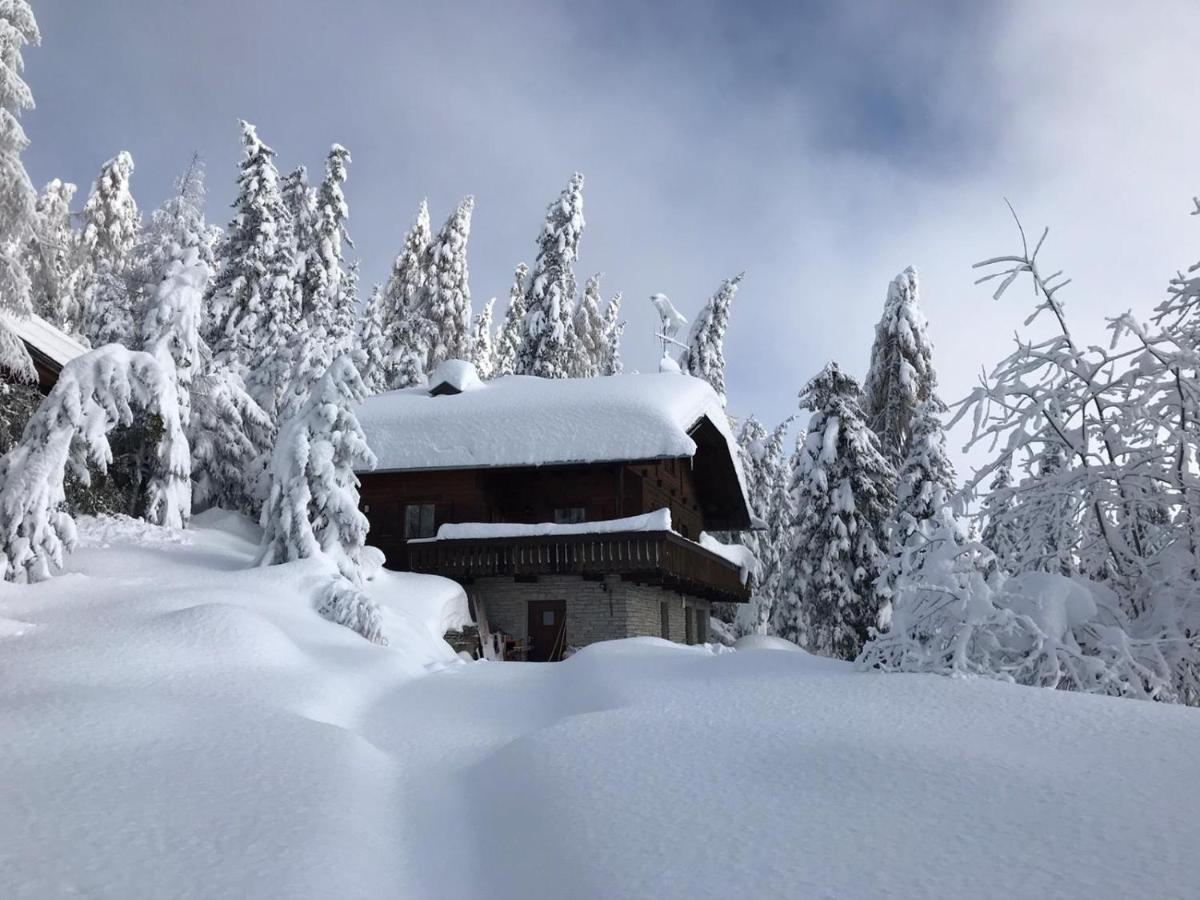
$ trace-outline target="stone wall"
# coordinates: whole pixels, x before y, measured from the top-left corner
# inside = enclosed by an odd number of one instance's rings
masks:
[[[617,576],[606,576],[604,581],[588,581],[579,576],[544,576],[533,582],[518,582],[511,578],[479,578],[466,587],[477,614],[485,617],[490,631],[502,630],[522,641],[528,637],[528,601],[564,600],[566,613],[566,641],[568,646],[581,647],[594,642],[636,636],[661,636],[662,604],[667,604],[669,639],[681,643],[685,641],[684,606],[691,607],[695,615],[707,618],[711,604],[696,597],[655,587],[624,582]]]

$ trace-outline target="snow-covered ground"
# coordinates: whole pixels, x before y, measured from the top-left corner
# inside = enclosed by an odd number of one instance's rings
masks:
[[[186,533],[112,520],[82,522],[83,547],[70,559],[70,573],[42,585],[0,587],[0,895],[7,897],[658,897],[1193,896],[1200,783],[1195,777],[1200,713],[1186,708],[928,676],[877,675],[764,643],[721,653],[641,639],[592,646],[559,665],[461,663],[433,633],[461,618],[461,593],[444,580],[382,574],[369,589],[384,606],[390,646],[375,646],[313,613],[314,596],[329,572],[319,561],[250,570],[253,530],[239,519],[210,516]]]

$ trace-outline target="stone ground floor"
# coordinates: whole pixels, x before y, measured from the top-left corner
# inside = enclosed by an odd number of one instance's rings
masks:
[[[637,636],[655,636],[681,643],[702,643],[708,640],[709,601],[694,596],[651,586],[624,581],[618,576],[609,575],[592,580],[577,576],[539,576],[536,581],[519,581],[512,578],[479,578],[465,586],[482,639],[501,633],[519,656],[534,660],[560,659],[565,651],[600,641]]]

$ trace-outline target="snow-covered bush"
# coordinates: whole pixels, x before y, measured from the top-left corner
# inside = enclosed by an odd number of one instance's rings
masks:
[[[152,468],[146,486],[146,520],[156,524],[182,528],[190,514],[190,453],[180,417],[173,376],[152,354],[130,351],[118,345],[108,345],[76,358],[64,366],[55,386],[27,424],[21,442],[0,459],[0,576],[9,581],[39,581],[50,577],[53,568],[61,566],[63,552],[72,549],[75,537],[74,523],[64,506],[64,481],[68,471],[85,484],[90,483],[89,463],[104,472],[114,456],[107,436],[116,426],[132,424],[135,407],[154,417],[157,440],[151,455]]]
[[[893,594],[886,631],[871,638],[857,661],[860,666],[888,671],[980,676],[1021,684],[1148,699],[1177,700],[1169,658],[1179,637],[1159,628],[1148,632],[1124,614],[1118,596],[1104,585],[1051,573],[1028,572],[1008,578],[995,564],[989,550],[977,543],[963,541],[950,521],[943,521],[922,549],[922,559],[899,579]]]
[[[353,410],[368,393],[350,355],[336,359],[295,415],[281,425],[270,463],[270,487],[261,517],[263,536],[258,563],[268,565],[326,554],[334,560],[343,576],[358,586],[363,581],[359,562],[370,523],[360,510],[356,466],[373,467],[376,461]]]

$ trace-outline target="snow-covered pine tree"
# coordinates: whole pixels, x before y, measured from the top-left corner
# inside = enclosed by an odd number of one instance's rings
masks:
[[[921,523],[938,513],[955,491],[955,472],[947,454],[945,434],[942,422],[947,407],[934,396],[919,403],[910,421],[910,439],[896,482],[896,504],[890,516],[887,531],[890,546],[894,549],[907,543],[909,537],[919,530]]]
[[[299,165],[280,180],[280,194],[287,214],[286,231],[289,243],[292,266],[290,320],[299,324],[303,316],[305,287],[307,282],[308,257],[313,249],[313,224],[317,214],[317,191],[309,185],[306,166]]]
[[[426,365],[426,374],[430,374],[442,362],[448,359],[470,360],[471,356],[471,305],[467,259],[467,247],[474,204],[474,196],[467,196],[448,219],[430,247],[428,273],[424,289],[423,312],[428,325],[429,356]]]
[[[355,336],[359,311],[360,263],[357,259],[344,268],[339,289],[339,296],[336,304],[330,338],[330,344],[342,353],[350,352],[355,349]]]
[[[113,457],[107,435],[117,426],[131,424],[135,407],[156,418],[159,426],[151,473],[146,488],[145,518],[152,523],[181,528],[190,516],[190,458],[171,375],[153,355],[110,344],[75,358],[63,366],[55,385],[26,427],[21,441],[0,460],[0,580],[23,582],[47,580],[76,540],[74,522],[65,509],[64,481],[68,470],[85,485],[90,481],[89,464],[103,472]]]
[[[193,495],[194,508],[199,511],[215,506],[258,516],[265,493],[266,464],[276,431],[272,418],[250,397],[240,376],[229,367],[216,367],[194,378],[190,392],[191,411],[188,435],[192,453]]]
[[[379,358],[383,360],[382,384],[389,390],[404,388],[419,383],[423,375],[429,352],[427,337],[429,330],[422,304],[432,238],[427,201],[422,200],[412,225],[406,235],[402,249],[395,259],[385,288],[381,317]]]
[[[610,300],[605,310],[602,327],[602,351],[599,375],[611,375],[620,374],[623,370],[623,365],[620,353],[620,341],[625,325],[619,318],[622,298],[622,294],[618,292]]]
[[[326,341],[334,334],[344,268],[342,250],[348,209],[342,187],[348,177],[349,152],[339,144],[333,144],[327,156],[324,173],[310,220],[305,222],[298,212],[293,214],[297,251],[306,261],[303,276],[302,313],[308,330],[313,333],[315,340]]]
[[[725,362],[723,346],[732,303],[745,272],[724,281],[692,323],[686,348],[681,353],[679,363],[681,371],[707,381],[715,390],[724,406],[726,401],[725,382]]]
[[[898,579],[920,568],[925,544],[934,530],[958,534],[960,543],[966,543],[966,529],[958,526],[950,509],[951,499],[955,490],[955,473],[947,454],[942,418],[947,409],[935,396],[919,403],[910,422],[910,436],[905,456],[896,480],[896,502],[885,525],[889,558],[886,570],[878,588],[882,596],[890,598]]]
[[[385,362],[382,331],[385,299],[382,284],[376,283],[365,307],[358,329],[358,344],[363,354],[362,377],[369,395],[377,394],[387,389],[385,378]]]
[[[980,541],[994,556],[1001,568],[1009,572],[1015,571],[1019,541],[1012,512],[1015,506],[1012,473],[1009,465],[999,465],[996,470],[988,492],[981,504],[981,513],[985,523],[981,533]]]
[[[1016,547],[1012,560],[1013,572],[1035,571],[1054,572],[1069,576],[1080,571],[1078,554],[1084,532],[1082,518],[1084,500],[1080,493],[1078,479],[1069,469],[1066,454],[1061,443],[1055,437],[1049,437],[1039,445],[1028,466],[1028,476],[1015,488],[1015,503],[1010,515],[1009,524],[1016,536]]]
[[[493,311],[496,300],[493,296],[475,316],[472,327],[472,343],[473,363],[480,379],[486,381],[495,377],[496,359],[492,333]]]
[[[239,188],[234,204],[235,213],[225,238],[219,274],[213,281],[208,303],[214,323],[210,339],[216,365],[232,367],[244,380],[249,391],[262,408],[273,416],[290,372],[290,338],[295,326],[289,316],[294,300],[292,248],[285,227],[290,218],[280,194],[278,173],[273,160],[274,151],[260,140],[253,125],[242,120],[243,158],[240,165]]]
[[[577,339],[578,351],[576,355],[574,377],[595,377],[601,374],[603,364],[607,349],[604,331],[605,322],[600,310],[601,301],[600,286],[601,272],[588,277],[583,295],[575,311],[574,318],[574,329]]]
[[[515,374],[524,339],[525,295],[525,284],[529,268],[523,263],[519,263],[515,270],[504,321],[497,333],[495,344],[495,361],[493,378]]]
[[[203,265],[208,280],[212,278],[216,268],[215,245],[220,230],[206,224],[204,210],[206,192],[204,164],[198,155],[194,155],[188,166],[175,182],[175,191],[150,217],[132,254],[129,279],[134,296],[133,309],[143,311],[142,322],[156,301],[160,283],[190,247],[196,250],[197,262]],[[207,279],[202,289],[207,292],[209,286]]]
[[[317,383],[303,406],[280,427],[270,465],[270,487],[261,517],[263,534],[258,561],[262,566],[322,555],[332,558],[344,578],[361,585],[360,558],[370,524],[359,508],[358,480],[354,469],[374,467],[375,460],[353,411],[367,392],[350,354],[339,357]]]
[[[81,307],[78,238],[70,223],[70,206],[76,192],[76,185],[53,178],[45,187],[36,200],[33,234],[26,247],[25,266],[31,281],[33,312],[67,333],[78,333]]]
[[[896,468],[902,464],[910,436],[912,418],[919,403],[936,395],[936,374],[932,362],[932,345],[928,337],[926,320],[919,306],[918,274],[914,268],[908,267],[890,283],[883,315],[876,327],[869,368],[864,385],[864,408],[869,426],[876,432],[885,456]]]
[[[801,405],[813,412],[800,458],[795,489],[798,514],[793,543],[785,571],[786,591],[800,599],[800,607],[784,603],[776,608],[775,631],[783,637],[804,642],[812,651],[845,659],[854,659],[876,623],[881,604],[875,588],[885,563],[883,526],[894,501],[895,471],[881,454],[876,436],[864,421],[858,383],[832,362],[801,391]]]
[[[538,252],[525,297],[526,309],[524,333],[516,370],[518,374],[555,378],[570,377],[577,338],[574,333],[573,311],[575,282],[572,266],[577,258],[580,239],[585,223],[583,215],[583,174],[575,173],[560,196],[548,206],[545,220],[538,242]]]
[[[35,193],[21,159],[21,154],[28,144],[28,140],[17,118],[24,110],[34,107],[32,93],[22,77],[23,65],[22,52],[24,45],[40,43],[40,35],[30,5],[22,0],[11,0],[0,5],[0,310],[19,318],[27,317],[32,311],[30,281],[22,259],[22,252],[34,231],[35,215]],[[21,340],[0,321],[0,368],[19,380],[30,382],[37,379],[33,363]],[[8,389],[0,387],[0,399],[8,393]]]
[[[750,604],[738,604],[735,610],[737,629],[742,634],[765,634],[771,620],[780,574],[781,553],[793,513],[786,499],[789,476],[784,441],[792,419],[786,420],[770,432],[752,415],[744,419],[738,434],[739,453],[748,490],[751,512],[766,525],[764,530],[741,533],[736,539],[753,552],[758,562]]]
[[[200,246],[176,244],[173,259],[164,271],[142,325],[142,345],[146,351],[156,356],[166,371],[174,375],[180,420],[185,427],[189,426],[191,384],[200,370],[203,358],[199,329],[203,296],[209,281],[208,264],[202,259]]]
[[[130,190],[130,181],[135,167],[128,151],[123,151],[102,166],[83,210],[84,225],[81,237],[81,249],[86,258],[84,273],[85,336],[95,348],[112,341],[128,345],[136,342],[137,332],[135,320],[139,318],[127,282],[132,253],[141,225],[137,205]]]

